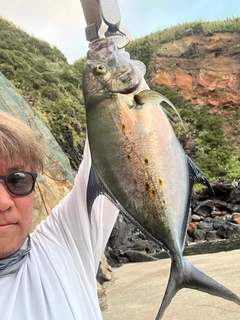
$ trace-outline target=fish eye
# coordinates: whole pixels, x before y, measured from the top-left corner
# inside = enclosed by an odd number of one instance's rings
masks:
[[[101,74],[105,74],[107,70],[106,71],[106,67],[102,64],[98,64],[95,68],[96,73]]]

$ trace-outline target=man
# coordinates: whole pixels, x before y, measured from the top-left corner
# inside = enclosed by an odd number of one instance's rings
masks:
[[[73,189],[52,211],[48,217],[29,235],[34,199],[34,187],[37,174],[42,172],[44,160],[41,148],[36,140],[33,131],[19,120],[5,113],[0,110],[0,320],[97,320],[102,319],[97,296],[96,277],[100,258],[117,217],[118,211],[106,197],[100,196],[95,200],[92,210],[90,219],[87,212],[86,191],[91,163],[91,159],[88,142],[86,141],[83,160],[76,176]],[[99,25],[101,18],[97,0],[81,0],[87,24],[95,23]],[[121,54],[129,55],[123,49]]]
[[[73,319],[82,320],[102,319],[99,307],[95,278],[101,254],[105,246],[117,216],[118,211],[105,197],[101,196],[96,199],[92,212],[91,222],[89,220],[86,204],[86,189],[91,162],[88,144],[85,145],[84,157],[75,180],[74,186],[70,193],[53,209],[51,214],[36,229],[32,234],[28,235],[31,221],[34,197],[34,185],[36,178],[36,172],[40,173],[43,167],[43,158],[41,150],[30,128],[17,119],[1,111],[0,116],[0,289],[0,319],[9,320],[69,320]]]

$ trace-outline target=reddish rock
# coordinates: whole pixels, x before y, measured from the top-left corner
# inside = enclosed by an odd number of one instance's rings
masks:
[[[177,67],[176,74],[176,84],[177,86],[191,89],[193,86],[193,79],[191,75],[187,74],[187,72],[182,69],[178,68]]]
[[[224,201],[222,201],[218,199],[213,199],[212,201],[215,207],[221,209],[219,208],[224,208],[224,209],[228,207],[228,203]]]
[[[163,72],[161,78],[160,82],[159,83],[157,78],[155,83],[158,84],[163,84],[169,86],[173,83],[174,80],[171,75],[166,72]]]
[[[199,222],[191,222],[188,224],[187,231],[188,234],[191,238],[193,234],[193,233],[199,224]]]
[[[240,224],[240,218],[234,218],[233,221],[238,224]]]
[[[221,211],[221,215],[220,213],[221,216],[226,216],[228,213],[228,211]]]
[[[236,112],[240,104],[240,97],[239,93],[240,81],[240,49],[239,45],[240,41],[240,33],[219,33],[208,36],[201,34],[195,35],[171,42],[163,44],[159,50],[155,62],[155,66],[150,81],[155,84],[164,84],[173,87],[194,105],[207,105],[213,109],[212,112],[217,113],[224,114]]]

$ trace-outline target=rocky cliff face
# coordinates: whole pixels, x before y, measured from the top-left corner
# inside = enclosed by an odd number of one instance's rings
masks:
[[[240,33],[225,33],[223,34],[214,34],[206,36],[201,34],[191,36],[169,43],[164,44],[159,50],[154,64],[155,66],[151,76],[151,83],[156,84],[164,84],[175,89],[194,105],[204,106],[203,105],[209,106],[212,113],[216,113],[224,115],[238,111],[240,103],[240,96],[239,92],[240,84]]]

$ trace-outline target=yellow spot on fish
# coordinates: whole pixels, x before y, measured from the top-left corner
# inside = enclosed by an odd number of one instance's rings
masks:
[[[145,186],[146,191],[150,191],[150,186],[148,182],[147,183],[146,181]]]
[[[147,167],[149,164],[149,162],[147,158],[146,159],[145,157],[144,162]]]
[[[164,206],[166,203],[166,202],[163,198],[162,203]]]
[[[126,128],[125,124],[122,124],[122,130],[126,130]]]
[[[131,157],[128,153],[127,155],[127,160],[130,161],[131,159]]]
[[[156,194],[155,190],[152,190],[152,194],[154,198],[156,198]]]
[[[162,179],[160,177],[158,180],[159,185],[162,186],[163,184]]]

